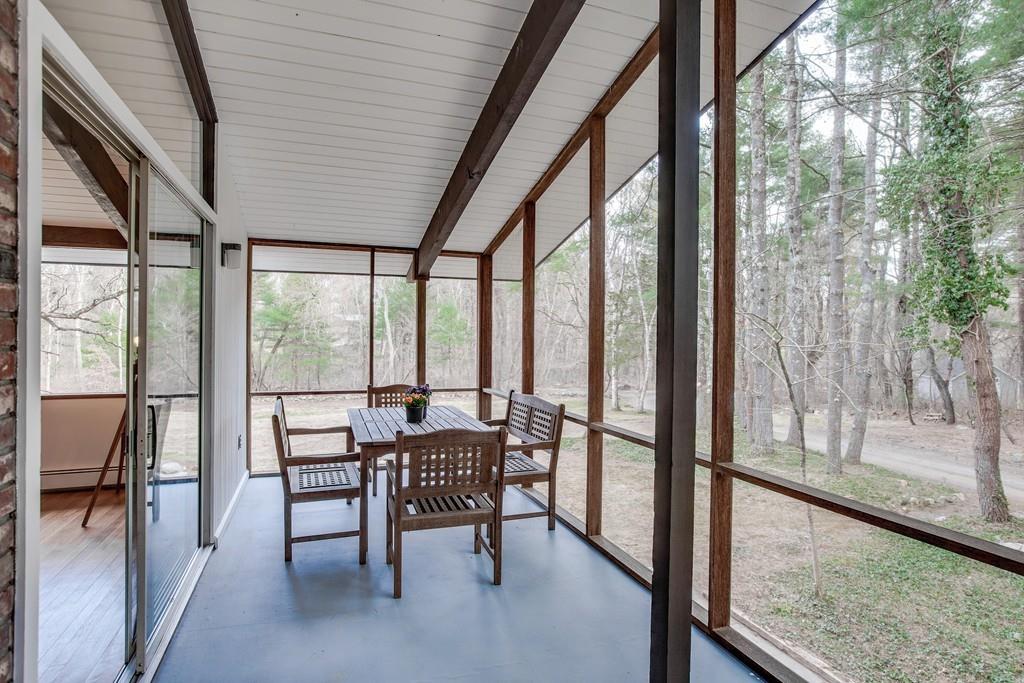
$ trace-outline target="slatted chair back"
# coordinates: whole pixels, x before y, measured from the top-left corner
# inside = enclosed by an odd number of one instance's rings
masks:
[[[396,433],[396,472],[402,472],[404,465],[408,464],[408,482],[396,481],[396,491],[408,490],[409,495],[426,496],[493,493],[503,475],[505,446],[507,431],[502,428],[498,430],[479,431],[452,429],[420,435],[406,435],[401,432]]]
[[[412,388],[412,385],[404,384],[393,384],[391,385],[375,387],[368,384],[367,396],[368,400],[368,407],[373,408],[396,407],[404,407],[404,397],[408,389]]]
[[[287,496],[290,489],[287,460],[292,455],[290,445],[283,398],[279,395],[275,401],[272,423],[277,457],[284,487]]]
[[[564,404],[556,405],[537,396],[512,392],[508,400],[506,420],[509,434],[525,443],[554,441],[556,453],[560,441],[565,409]]]

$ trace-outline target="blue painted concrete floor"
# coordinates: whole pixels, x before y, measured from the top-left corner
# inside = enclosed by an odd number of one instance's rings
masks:
[[[472,531],[470,527],[408,533],[404,538],[403,598],[392,599],[392,571],[384,560],[384,493],[371,499],[368,565],[359,566],[357,538],[297,544],[290,565],[283,561],[281,484],[278,478],[250,479],[232,520],[204,572],[155,678],[159,682],[414,681],[484,680],[491,681],[642,681],[648,678],[650,593],[562,525],[550,533],[543,518],[505,523],[503,585],[493,586],[490,558],[472,553]],[[722,648],[694,630],[692,681],[723,683],[761,680]],[[299,535],[356,527],[358,506],[332,502],[295,505],[294,532]],[[505,499],[508,512],[534,505],[511,487]]]

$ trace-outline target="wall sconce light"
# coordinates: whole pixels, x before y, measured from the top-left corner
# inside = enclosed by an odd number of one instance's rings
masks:
[[[242,259],[241,246],[239,243],[221,243],[221,266],[231,270],[236,270],[240,268]]]

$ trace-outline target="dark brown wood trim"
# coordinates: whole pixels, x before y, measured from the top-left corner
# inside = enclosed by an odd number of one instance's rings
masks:
[[[415,284],[416,288],[416,368],[417,384],[426,384],[427,369],[426,348],[427,320],[427,280],[417,280]]]
[[[714,467],[726,475],[829,511],[951,552],[1020,575],[1024,576],[1024,553],[950,529],[848,498],[737,463],[719,463]]]
[[[369,386],[374,386],[375,374],[374,370],[375,356],[375,295],[376,265],[376,251],[371,248],[370,257],[369,290],[369,304],[368,308],[369,322],[368,371],[367,373]]]
[[[117,230],[100,228],[86,228],[63,226],[43,225],[42,230],[42,245],[52,247],[109,249],[122,250],[127,250],[127,243],[121,233]]]
[[[491,396],[498,397],[502,399],[507,400],[510,396],[510,391],[491,387],[483,387],[481,391]]]
[[[478,314],[477,322],[478,332],[478,383],[480,387],[488,386],[492,383],[493,361],[493,256],[485,255],[478,260],[477,292]],[[492,400],[490,395],[482,391],[477,391],[477,415],[480,420],[491,419]]]
[[[716,106],[714,110],[714,219],[713,352],[711,457],[714,464],[731,462],[733,457],[733,424],[735,350],[736,150],[736,0],[715,0],[715,72],[714,85]],[[711,480],[709,626],[713,630],[728,626],[730,622],[732,549],[732,480],[713,467]]]
[[[285,248],[314,249],[366,252],[373,251],[377,253],[415,255],[415,249],[400,247],[361,244],[268,238],[253,237],[248,240],[253,246]],[[481,253],[455,250],[443,250],[440,256],[456,258],[479,258]]]
[[[584,0],[549,0],[532,3],[514,43],[498,76],[420,243],[414,272],[409,276],[419,278],[427,277],[433,264],[544,73],[584,4]]]
[[[589,426],[592,430],[630,442],[653,450],[655,446],[654,438],[631,430],[601,421],[597,422],[591,422]]]
[[[536,298],[535,266],[536,236],[536,206],[534,202],[527,202],[525,206],[522,235],[523,240],[522,255],[522,273],[523,277],[522,296],[522,319],[521,332],[522,336],[521,351],[522,355],[521,368],[521,392],[529,394],[534,393],[535,357],[535,320]]]
[[[590,120],[589,173],[589,217],[590,221],[588,291],[588,381],[587,420],[592,424],[604,420],[605,344],[605,306],[606,190],[605,170],[606,166],[605,117],[593,116]],[[587,534],[598,537],[602,531],[603,471],[604,435],[591,426],[587,432],[586,505]]]
[[[217,112],[187,0],[162,0],[165,15],[179,59],[199,120],[205,123],[217,123]]]
[[[216,152],[218,124],[214,122],[203,122],[202,126],[201,143],[202,147],[201,174],[202,196],[209,206],[216,211]]]
[[[607,116],[658,54],[658,28],[655,28],[610,86],[595,106],[591,113],[580,125],[522,201],[492,239],[483,253],[493,254],[509,236],[523,219],[526,203],[537,201],[572,160],[588,139],[590,131],[590,117],[595,116]]]
[[[128,184],[111,158],[104,145],[97,137],[48,94],[44,92],[42,120],[43,133],[90,193],[118,231],[127,237],[128,231],[130,194]]]
[[[260,398],[262,397],[291,396],[319,396],[352,395],[366,395],[366,388],[362,389],[328,389],[306,390],[282,390],[252,391],[249,396]]]

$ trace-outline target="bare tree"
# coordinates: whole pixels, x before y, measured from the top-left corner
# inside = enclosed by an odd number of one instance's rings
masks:
[[[833,120],[830,159],[828,224],[829,246],[828,254],[829,264],[827,355],[827,445],[828,473],[839,475],[842,471],[841,449],[844,369],[845,353],[843,344],[845,269],[843,225],[844,196],[843,191],[846,132],[845,118],[846,108],[837,104],[832,111]],[[840,101],[844,95],[846,76],[846,40],[845,31],[837,17],[834,36],[835,58],[834,90]]]

